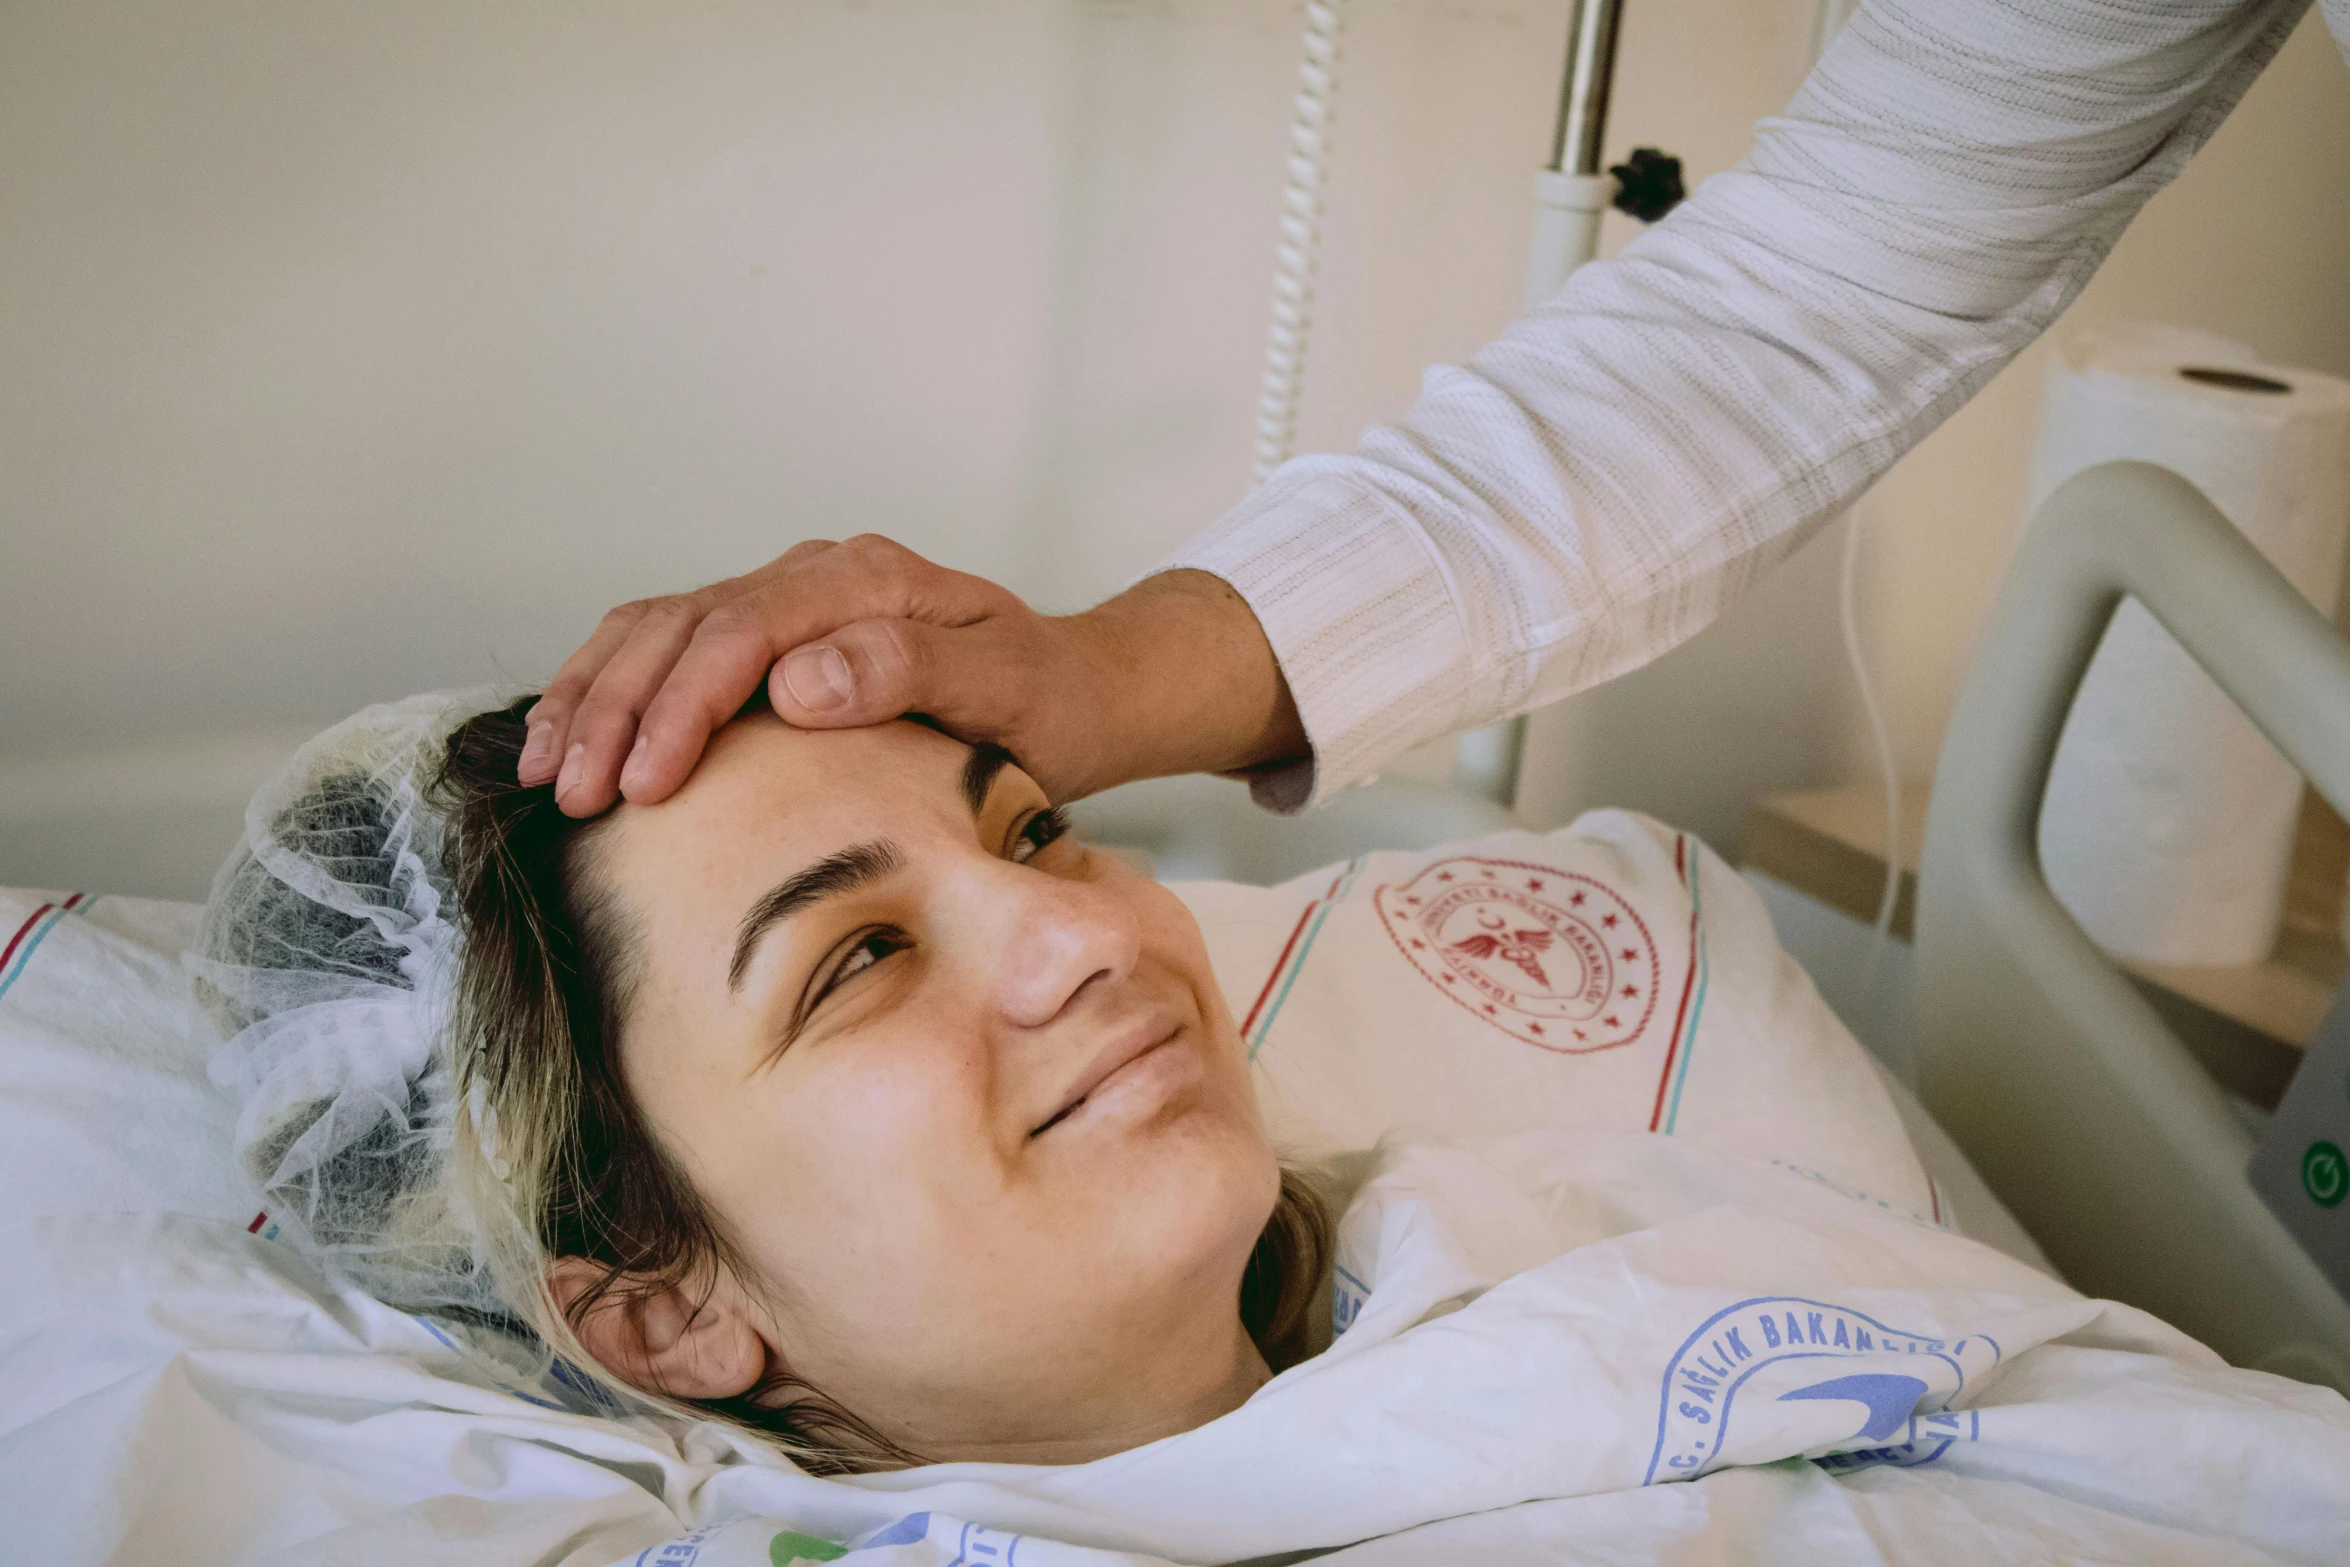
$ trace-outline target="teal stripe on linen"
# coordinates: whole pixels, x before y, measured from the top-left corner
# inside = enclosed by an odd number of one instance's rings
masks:
[[[0,999],[4,997],[17,980],[27,969],[35,952],[48,935],[69,913],[74,912],[74,903],[78,901],[78,895],[52,911],[34,932],[7,973],[0,976]]]
[[[1698,982],[1681,1047],[1680,1060],[1675,1076],[1669,1109],[1663,1130],[1668,1136],[1673,1133],[1705,1003],[1709,974],[1699,875],[1700,855],[1693,841],[1688,860],[1687,884],[1693,907],[1693,931],[1697,949]]]
[[[1252,1039],[1247,1042],[1247,1057],[1251,1062],[1255,1061],[1312,949],[1319,932],[1332,909],[1346,897],[1364,862],[1363,856],[1351,861],[1337,885],[1317,912],[1293,959],[1279,991]]]

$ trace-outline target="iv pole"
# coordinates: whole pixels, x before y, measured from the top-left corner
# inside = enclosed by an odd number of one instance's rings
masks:
[[[1601,165],[1621,0],[1577,0],[1570,21],[1560,102],[1549,165],[1536,176],[1536,212],[1526,274],[1525,308],[1530,311],[1548,301],[1572,271],[1595,254],[1601,216],[1615,200],[1618,182]]]

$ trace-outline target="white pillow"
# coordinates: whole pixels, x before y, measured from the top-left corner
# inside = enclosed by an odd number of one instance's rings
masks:
[[[194,941],[201,908],[194,905],[0,889],[0,1117],[0,1175],[15,1215],[32,1218],[115,1212],[173,1211],[247,1224],[259,1211],[230,1149],[237,1108],[207,1077],[207,1060],[217,1041],[195,1007],[179,957]]]
[[[1774,1163],[1889,1209],[1941,1224],[1945,1212],[1874,1066],[1779,945],[1758,894],[1697,839],[1630,812],[1597,811],[1552,834],[1510,833],[1426,851],[1375,854],[1267,889],[1208,882],[1176,887],[1199,920],[1258,1074],[1261,1100],[1276,1142],[1321,1158],[1367,1149],[1390,1129],[1454,1138],[1564,1126],[1597,1134],[1649,1130]]]
[[[1176,887],[1197,916],[1254,1062],[1271,1133],[1289,1151],[1325,1158],[1366,1150],[1390,1129],[1470,1137],[1559,1125],[1599,1133],[1648,1128],[1780,1164],[1903,1212],[1939,1220],[1939,1203],[1868,1060],[1777,944],[1760,901],[1737,874],[1693,838],[1626,812],[1596,812],[1551,835],[1515,833],[1425,852],[1376,854],[1268,889],[1207,882]],[[0,1173],[25,1216],[165,1210],[250,1223],[260,1208],[229,1149],[237,1107],[205,1075],[214,1036],[194,1006],[178,956],[195,938],[197,907],[111,897],[94,900],[0,890],[0,946],[18,936],[0,975]]]

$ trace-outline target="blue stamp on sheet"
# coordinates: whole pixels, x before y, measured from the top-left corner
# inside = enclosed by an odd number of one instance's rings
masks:
[[[1671,1359],[1661,1380],[1657,1440],[1643,1483],[1696,1477],[1718,1460],[1725,1447],[1740,1392],[1779,1403],[1834,1402],[1852,1406],[1861,1419],[1852,1436],[1853,1447],[1818,1460],[1834,1472],[1890,1462],[1912,1466],[1935,1460],[1954,1442],[1976,1438],[1980,1417],[1947,1411],[1947,1404],[2001,1357],[1997,1341],[1980,1334],[1951,1339],[1904,1330],[1847,1307],[1796,1297],[1757,1297],[1719,1311],[1689,1336]],[[1869,1363],[1843,1375],[1821,1362],[1860,1357]]]
[[[1371,1293],[1370,1287],[1342,1265],[1333,1269],[1332,1317],[1333,1339],[1344,1335],[1359,1316]]]

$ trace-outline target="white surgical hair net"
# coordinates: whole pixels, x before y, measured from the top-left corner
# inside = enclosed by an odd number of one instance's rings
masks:
[[[307,1253],[327,1273],[401,1308],[507,1319],[452,1162],[457,1102],[448,1026],[461,932],[442,860],[444,822],[427,795],[449,734],[466,719],[500,703],[495,691],[435,693],[367,709],[309,741],[249,802],[242,840],[216,877],[191,971],[223,1041],[211,1059],[211,1077],[240,1102],[235,1148],[281,1238]],[[475,1135],[494,1161],[493,1130],[476,1122]]]

